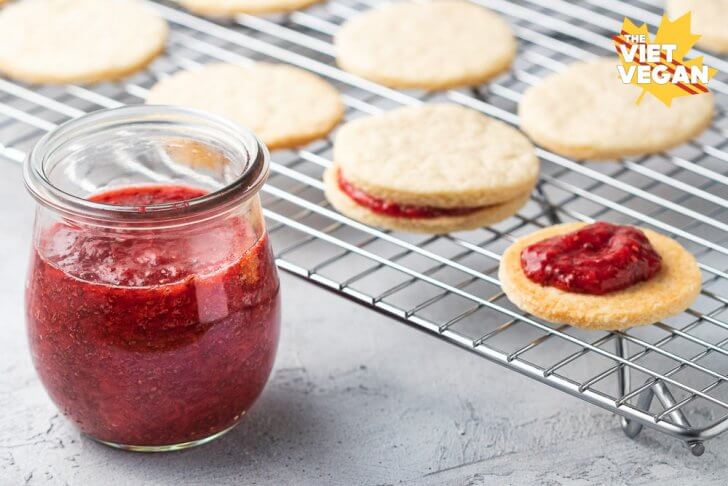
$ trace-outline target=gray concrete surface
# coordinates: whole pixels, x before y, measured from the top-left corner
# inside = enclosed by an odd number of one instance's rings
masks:
[[[284,329],[277,366],[265,393],[242,424],[220,440],[194,450],[166,454],[146,455],[112,450],[81,436],[56,410],[47,397],[32,368],[25,339],[22,291],[31,230],[33,204],[23,189],[19,167],[0,160],[0,303],[3,330],[0,342],[0,485],[101,485],[322,484],[469,484],[567,484],[725,484],[728,480],[728,435],[709,442],[704,457],[691,457],[681,443],[650,430],[633,442],[622,435],[616,418],[600,410],[295,279],[284,274]]]

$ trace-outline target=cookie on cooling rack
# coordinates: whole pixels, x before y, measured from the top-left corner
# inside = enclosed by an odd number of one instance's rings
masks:
[[[255,14],[280,13],[293,11],[305,8],[322,0],[180,0],[180,3],[186,8],[195,13],[203,15],[220,16],[229,16],[237,14]]]
[[[34,83],[54,83],[95,82],[116,79],[142,69],[164,50],[168,29],[166,22],[139,1],[131,0],[27,0],[7,5],[0,12],[0,72],[22,81]]]
[[[346,22],[335,36],[337,62],[342,69],[388,86],[398,88],[418,88],[433,90],[480,84],[509,69],[516,52],[516,42],[508,25],[500,16],[470,2],[450,0],[419,3],[411,2],[395,3],[363,13]]]
[[[503,220],[512,215],[525,204],[538,176],[539,162],[529,141],[516,129],[473,110],[453,104],[432,104],[398,109],[349,122],[339,130],[334,144],[333,165],[324,175],[325,194],[333,206],[345,215],[370,225],[405,231],[432,233],[444,233],[481,227]]]
[[[146,100],[148,104],[181,105],[204,110],[224,116],[245,126],[259,136],[270,149],[288,148],[302,145],[324,136],[336,126],[343,116],[344,110],[339,94],[333,87],[315,75],[297,68],[281,64],[257,63],[249,67],[227,64],[215,63],[190,71],[182,71],[160,81],[151,88]]]
[[[709,93],[682,97],[674,100],[670,108],[651,96],[644,96],[640,104],[635,103],[642,91],[639,87],[622,83],[617,76],[617,58],[605,58],[597,61],[575,63],[562,72],[547,77],[524,93],[518,108],[521,127],[536,143],[559,154],[580,159],[612,159],[626,156],[656,153],[681,144],[697,136],[710,125],[713,114],[713,96]]]
[[[691,19],[693,32],[701,36],[696,45],[723,54],[728,53],[728,31],[726,27],[728,23],[728,0],[668,0],[666,8],[668,14],[673,20],[689,12],[693,15]]]
[[[503,254],[499,269],[499,277],[503,290],[511,301],[523,310],[553,323],[566,324],[586,329],[615,330],[650,324],[683,311],[693,303],[701,289],[701,274],[694,257],[675,240],[650,230],[599,222],[591,225],[584,223],[566,223],[545,228],[515,241]]]

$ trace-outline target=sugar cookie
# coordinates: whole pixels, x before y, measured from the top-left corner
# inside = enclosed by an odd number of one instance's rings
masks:
[[[696,45],[723,54],[728,53],[728,31],[726,27],[728,23],[728,0],[667,0],[667,12],[670,18],[674,20],[688,12],[692,12],[692,32],[702,35]]]
[[[133,0],[27,0],[8,5],[0,11],[0,71],[13,78],[32,83],[52,83],[95,82],[115,79],[142,69],[163,51],[168,32],[167,23],[141,2]]]
[[[622,83],[617,76],[617,58],[584,63],[575,63],[562,72],[549,76],[525,92],[519,104],[520,127],[537,143],[550,150],[563,155],[581,159],[608,159],[659,152],[681,144],[695,137],[711,124],[713,113],[713,96],[709,93],[682,97],[674,100],[669,108],[650,95],[645,95],[640,104],[635,104],[641,92],[640,88]]]
[[[270,149],[288,148],[305,144],[329,133],[343,117],[344,109],[338,93],[333,87],[318,77],[300,69],[281,64],[258,63],[250,67],[216,63],[195,70],[180,72],[162,80],[152,87],[146,100],[148,104],[162,104],[181,105],[206,110],[229,118],[247,127],[262,139]]]
[[[509,26],[500,16],[472,3],[454,0],[442,0],[422,3],[404,2],[391,4],[359,15],[346,22],[336,35],[337,62],[342,69],[391,87],[400,88],[421,88],[431,90],[480,84],[509,69],[516,52],[516,43]]]
[[[180,3],[186,8],[193,12],[204,15],[218,15],[227,16],[246,13],[251,14],[257,14],[287,12],[302,9],[319,2],[320,0],[180,0]]]
[[[565,324],[588,329],[614,330],[653,323],[683,311],[692,304],[701,289],[701,274],[694,257],[673,239],[647,229],[642,230],[655,250],[662,259],[662,266],[658,273],[648,280],[617,291],[601,295],[567,292],[551,286],[543,286],[529,279],[521,267],[521,251],[530,245],[554,236],[566,234],[583,227],[586,223],[567,223],[542,229],[515,241],[503,254],[499,270],[499,277],[503,290],[511,301],[521,309],[536,316],[557,324]]]

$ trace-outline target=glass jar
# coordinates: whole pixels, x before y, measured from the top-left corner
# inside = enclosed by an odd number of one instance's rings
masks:
[[[132,450],[151,451],[179,449],[207,442],[235,426],[260,394],[273,366],[279,335],[280,317],[279,282],[265,227],[258,193],[268,175],[269,153],[253,134],[230,122],[198,111],[164,106],[134,106],[96,112],[68,122],[39,140],[25,164],[25,184],[38,203],[26,293],[26,319],[34,366],[53,401],[84,433],[108,445]]]

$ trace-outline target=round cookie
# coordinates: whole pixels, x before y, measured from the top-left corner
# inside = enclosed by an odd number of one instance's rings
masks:
[[[250,14],[278,13],[299,10],[319,2],[320,0],[180,0],[180,3],[186,8],[193,12],[204,15],[217,15],[228,16],[245,13]]]
[[[440,234],[452,232],[469,230],[491,225],[514,215],[529,200],[530,192],[519,195],[510,201],[485,207],[475,212],[464,215],[427,218],[416,218],[394,217],[380,214],[358,204],[341,191],[337,182],[336,172],[339,168],[335,165],[325,171],[323,178],[325,196],[339,212],[353,219],[372,226],[402,231],[421,233]]]
[[[499,269],[499,277],[503,290],[511,301],[521,309],[536,316],[557,324],[566,324],[586,329],[615,330],[654,323],[683,311],[693,303],[701,289],[701,274],[694,257],[673,239],[647,229],[642,230],[655,250],[662,258],[662,268],[653,278],[625,289],[602,295],[593,295],[567,292],[550,286],[543,286],[528,279],[522,269],[520,259],[521,251],[527,246],[551,237],[571,232],[583,227],[587,223],[566,223],[545,228],[515,241],[503,254]]]
[[[168,30],[166,22],[141,2],[133,0],[26,0],[5,6],[0,13],[0,71],[11,77],[30,83],[51,83],[96,82],[116,79],[142,69],[164,50]]]
[[[453,104],[430,104],[403,108],[349,122],[339,130],[334,144],[333,159],[348,181],[374,196],[404,204],[445,208],[478,207],[508,202],[531,191],[538,177],[539,163],[531,142],[516,129],[474,110]]]
[[[182,105],[209,111],[229,118],[247,127],[262,139],[270,149],[288,148],[302,145],[326,135],[336,126],[343,116],[344,110],[339,94],[333,87],[318,77],[300,69],[281,64],[257,63],[250,67],[217,63],[190,71],[182,71],[162,80],[152,87],[146,99],[148,104]]]
[[[547,77],[524,93],[518,108],[521,128],[537,143],[554,152],[577,159],[611,159],[626,156],[656,153],[681,144],[695,137],[710,125],[713,114],[713,96],[709,93],[682,97],[674,100],[671,107],[666,106],[651,95],[645,95],[640,104],[635,104],[642,90],[634,85],[624,84],[618,79],[616,57],[597,61],[573,64],[562,72]]]
[[[688,12],[692,13],[691,19],[693,32],[702,35],[696,45],[723,54],[728,53],[728,31],[726,27],[728,23],[728,0],[667,0],[667,12],[670,18],[674,20]]]
[[[509,26],[500,16],[470,2],[446,0],[419,3],[409,2],[395,3],[361,14],[346,22],[336,35],[337,62],[342,69],[393,88],[419,88],[433,90],[480,84],[509,69],[516,52],[516,42]]]

